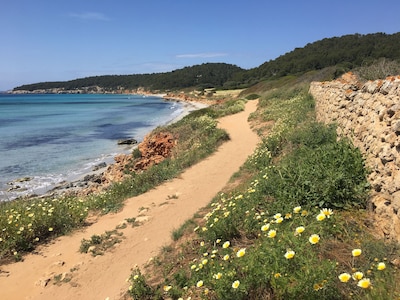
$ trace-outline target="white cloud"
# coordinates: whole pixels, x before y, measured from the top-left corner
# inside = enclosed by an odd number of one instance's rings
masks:
[[[182,54],[176,55],[176,58],[204,58],[221,57],[229,55],[226,53],[219,53],[207,52],[205,53],[200,53],[186,54]]]
[[[69,14],[69,16],[75,18],[83,20],[96,21],[106,21],[110,20],[109,18],[102,13],[92,12],[88,12],[84,13],[73,13]]]

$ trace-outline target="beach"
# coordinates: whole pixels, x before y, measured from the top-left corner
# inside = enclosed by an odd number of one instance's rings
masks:
[[[4,299],[107,299],[112,300],[121,299],[128,287],[126,281],[135,265],[140,267],[157,255],[161,248],[171,242],[171,233],[200,209],[208,204],[214,196],[222,190],[231,177],[254,151],[260,139],[251,129],[247,119],[251,112],[256,111],[257,101],[249,101],[244,112],[219,119],[219,127],[227,131],[230,137],[214,154],[188,169],[177,178],[167,182],[141,195],[126,200],[124,208],[120,212],[92,218],[90,225],[69,235],[58,238],[53,242],[39,247],[35,252],[25,256],[24,261],[1,266],[0,288]],[[111,230],[125,222],[127,218],[137,218],[140,222],[140,226],[122,229],[124,238],[120,243],[104,255],[95,257],[79,252],[79,246],[82,239]],[[53,280],[56,275],[71,277],[68,283],[54,284]]]

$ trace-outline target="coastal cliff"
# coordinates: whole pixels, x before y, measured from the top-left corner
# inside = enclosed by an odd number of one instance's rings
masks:
[[[317,120],[326,123],[336,123],[338,135],[347,137],[359,148],[366,158],[366,163],[371,172],[368,178],[372,188],[371,203],[381,235],[389,239],[400,241],[400,117],[400,76],[389,77],[384,80],[369,81],[362,84],[353,73],[347,73],[337,80],[326,82],[312,82],[310,86],[310,92],[315,99]]]

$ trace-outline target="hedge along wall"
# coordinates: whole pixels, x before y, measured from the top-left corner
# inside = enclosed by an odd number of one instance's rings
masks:
[[[371,203],[376,217],[376,223],[382,237],[396,240],[400,242],[400,76],[389,77],[384,80],[370,81],[364,84],[360,83],[352,73],[346,73],[338,80],[327,82],[311,82],[310,91],[316,102],[317,120],[326,123],[335,123],[338,127],[338,135],[350,138],[354,145],[360,149],[366,159],[366,163],[371,172],[368,179],[372,187]]]

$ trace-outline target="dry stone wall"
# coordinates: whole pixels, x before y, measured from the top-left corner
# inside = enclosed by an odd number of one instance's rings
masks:
[[[364,155],[367,165],[371,172],[368,179],[372,186],[371,205],[375,213],[376,223],[382,237],[396,240],[400,242],[400,76],[389,77],[384,80],[371,81],[361,84],[353,74],[347,73],[337,80],[328,82],[312,82],[310,86],[310,92],[316,100],[317,120],[326,123],[337,123],[339,136],[345,136],[351,139],[354,145],[360,149]]]

